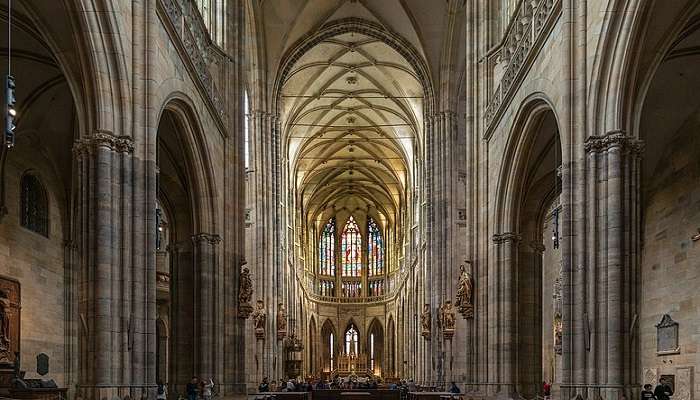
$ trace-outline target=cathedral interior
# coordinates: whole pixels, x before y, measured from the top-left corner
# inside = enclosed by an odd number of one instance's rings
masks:
[[[0,0],[0,53],[3,131],[0,153],[0,398],[28,400],[236,399],[297,400],[421,400],[462,399],[693,400],[700,383],[700,0]],[[274,386],[261,398],[261,382],[286,383],[320,390],[290,392]],[[655,387],[653,399],[642,392],[646,383]]]

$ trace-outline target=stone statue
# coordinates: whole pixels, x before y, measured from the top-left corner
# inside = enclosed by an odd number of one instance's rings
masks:
[[[425,303],[421,316],[422,336],[427,339],[430,339],[431,335],[431,320],[430,305]]]
[[[277,322],[277,334],[278,340],[282,339],[286,336],[287,330],[287,315],[286,310],[283,303],[278,303]]]
[[[253,290],[253,286],[252,281],[250,277],[250,272],[248,268],[243,268],[240,275],[239,288],[239,298],[238,296],[239,304],[239,318],[247,319],[252,311],[251,301],[252,301]]]
[[[252,301],[253,287],[252,281],[250,277],[250,273],[248,268],[243,268],[241,272],[240,278],[239,293],[239,304],[248,304]]]
[[[10,306],[10,302],[8,297],[4,290],[0,290],[0,353],[5,353],[10,351],[10,316],[9,312]]]
[[[256,309],[252,315],[254,323],[255,334],[256,338],[262,340],[265,338],[265,334],[266,314],[264,308],[264,303],[261,299],[257,301]]]
[[[473,318],[473,288],[474,284],[472,275],[466,271],[465,265],[460,265],[460,275],[455,305],[457,306],[459,312],[467,319]]]
[[[449,339],[454,336],[455,326],[455,314],[452,306],[451,301],[447,301],[440,308],[439,317],[439,321],[443,331],[443,335],[445,339]]]
[[[562,320],[560,314],[556,314],[554,318],[553,324],[554,346],[553,345],[555,354],[560,355],[562,354]]]

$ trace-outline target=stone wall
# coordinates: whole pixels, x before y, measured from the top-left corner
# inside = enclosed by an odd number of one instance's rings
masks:
[[[681,129],[684,133],[674,139],[667,147],[652,177],[648,177],[644,212],[643,239],[644,244],[641,277],[641,314],[639,320],[639,331],[641,339],[641,357],[643,369],[642,383],[654,384],[653,379],[665,375],[675,375],[676,394],[673,400],[691,400],[693,392],[690,385],[695,381],[695,392],[699,391],[700,377],[696,367],[700,361],[698,346],[700,342],[700,322],[698,311],[700,307],[700,264],[700,241],[694,241],[690,238],[696,235],[700,226],[700,161],[697,150],[700,143],[695,125]],[[678,323],[679,351],[675,354],[657,355],[657,325],[666,313]]]
[[[0,275],[18,280],[21,286],[21,315],[20,338],[21,369],[27,371],[27,377],[36,379],[36,356],[42,352],[50,356],[50,370],[46,378],[54,379],[60,387],[65,385],[65,348],[67,332],[65,316],[64,227],[65,204],[64,189],[59,178],[49,166],[49,161],[41,156],[41,152],[27,142],[19,139],[17,145],[9,155],[6,174],[6,203],[8,214],[4,216],[0,225]],[[20,178],[28,170],[40,179],[46,190],[49,206],[48,214],[49,218],[48,238],[20,226]]]

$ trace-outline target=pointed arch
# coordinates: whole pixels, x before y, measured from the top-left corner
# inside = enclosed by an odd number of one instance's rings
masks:
[[[370,324],[367,333],[367,341],[366,346],[368,357],[368,366],[374,375],[381,375],[383,370],[384,342],[385,342],[384,335],[384,329],[380,321],[375,317]]]
[[[338,351],[338,337],[335,327],[330,319],[326,319],[321,328],[322,347],[321,356],[322,358],[321,367],[324,373],[331,373],[337,366],[336,362]]]
[[[336,243],[336,218],[332,216],[324,226],[319,239],[319,268],[318,270],[319,274],[327,276],[336,276],[336,253],[335,249]]]
[[[385,253],[383,237],[381,230],[375,219],[369,216],[367,226],[368,238],[367,242],[368,246],[368,277],[384,275],[384,251]]]
[[[354,320],[351,319],[348,323],[344,331],[343,336],[343,350],[344,354],[360,354],[360,332],[358,327]]]
[[[343,229],[341,236],[341,255],[342,259],[341,266],[341,275],[344,277],[360,277],[362,270],[362,235],[359,226],[355,220],[354,216],[351,215],[348,219]],[[357,297],[355,296],[347,296],[350,297]]]
[[[317,372],[318,352],[317,329],[315,316],[312,315],[309,322],[308,329],[308,348],[309,366],[308,371],[312,376],[316,376]]]
[[[186,94],[179,92],[172,92],[166,99],[159,113],[157,134],[159,138],[162,133],[160,127],[165,118],[169,118],[174,126],[173,139],[178,142],[184,158],[182,167],[182,171],[186,180],[191,186],[189,193],[191,209],[196,211],[192,222],[195,233],[204,232],[213,233],[217,232],[215,212],[216,208],[214,202],[217,197],[214,173],[202,125],[197,115],[193,101]]]

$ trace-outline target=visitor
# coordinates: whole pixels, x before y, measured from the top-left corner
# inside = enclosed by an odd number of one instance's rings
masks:
[[[259,393],[263,393],[271,391],[270,390],[270,386],[268,382],[268,378],[266,377],[264,377],[261,383],[258,388]]]
[[[398,386],[395,382],[391,382],[389,385],[389,390],[398,390]]]
[[[202,398],[205,400],[211,400],[212,396],[212,392],[214,387],[214,383],[212,378],[209,378],[208,381],[203,381],[202,384]]]
[[[652,385],[650,384],[645,384],[642,391],[641,392],[640,396],[640,400],[657,400],[653,391],[652,390]]]
[[[280,379],[279,384],[279,385],[277,388],[277,392],[285,392],[287,388],[286,382],[282,379]]]
[[[665,378],[661,378],[658,385],[655,387],[654,393],[656,400],[670,400],[670,396],[672,396],[673,392],[672,388],[668,384]]]
[[[543,382],[543,396],[545,400],[548,400],[551,396],[551,383],[550,385],[547,381]]]
[[[450,393],[455,394],[460,394],[461,392],[460,388],[458,387],[454,381],[452,383],[451,381],[451,386],[449,390]]]
[[[199,391],[198,386],[199,382],[199,378],[197,376],[193,376],[190,382],[186,385],[186,389],[187,399],[190,400],[197,400],[197,396]]]
[[[157,394],[156,399],[159,400],[166,400],[167,398],[167,391],[165,385],[161,382],[163,381],[159,381],[157,385]]]
[[[296,390],[296,386],[293,381],[292,379],[289,379],[286,385],[286,392],[293,392]]]

